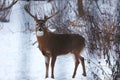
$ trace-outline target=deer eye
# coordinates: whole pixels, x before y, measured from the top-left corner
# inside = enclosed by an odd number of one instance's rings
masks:
[[[40,24],[37,23],[36,25],[38,26]]]

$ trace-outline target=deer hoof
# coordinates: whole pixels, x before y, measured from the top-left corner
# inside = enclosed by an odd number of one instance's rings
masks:
[[[45,76],[45,78],[48,78],[48,76]]]
[[[73,74],[72,78],[75,78],[75,74]]]
[[[86,76],[86,73],[81,74],[84,76]]]
[[[54,76],[53,75],[50,77],[54,79]]]
[[[75,76],[72,76],[72,78],[75,78]]]

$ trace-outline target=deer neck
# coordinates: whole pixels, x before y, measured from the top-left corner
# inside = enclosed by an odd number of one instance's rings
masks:
[[[47,28],[43,28],[43,30],[39,33],[41,34],[37,34],[40,32],[36,31],[36,33],[37,39],[39,48],[42,50],[46,49],[46,43],[49,37],[49,31],[48,33]]]

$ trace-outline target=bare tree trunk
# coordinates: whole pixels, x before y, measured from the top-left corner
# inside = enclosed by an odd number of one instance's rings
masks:
[[[82,17],[84,15],[83,12],[83,5],[82,1],[84,0],[78,0],[78,9],[79,17]]]

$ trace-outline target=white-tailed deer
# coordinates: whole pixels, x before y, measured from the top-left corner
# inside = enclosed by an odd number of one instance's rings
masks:
[[[27,6],[25,6],[25,9],[28,14],[32,17],[33,17],[36,22],[36,35],[39,49],[40,49],[42,53],[45,57],[46,63],[45,61],[46,67],[46,76],[45,76],[47,79],[48,75],[49,67],[50,57],[51,59],[51,67],[52,69],[51,74],[51,78],[54,78],[54,67],[57,56],[62,55],[64,55],[70,52],[72,54],[75,56],[75,65],[74,72],[72,77],[74,78],[75,77],[77,68],[79,64],[79,60],[81,60],[83,71],[83,76],[86,76],[86,72],[85,67],[84,59],[80,54],[80,53],[83,49],[85,46],[85,39],[81,36],[77,34],[56,34],[48,31],[48,30],[45,26],[45,24],[47,21],[49,19],[54,16],[55,15],[53,15],[49,17],[46,17],[46,15],[42,21],[42,19],[38,19],[37,16],[32,15],[34,14],[31,14]]]

